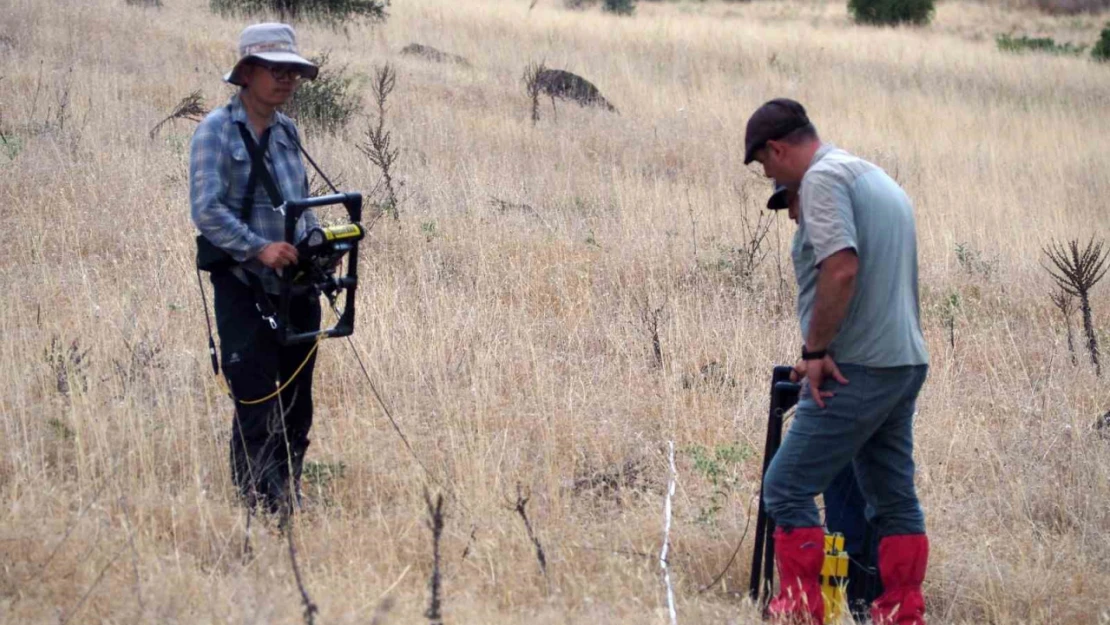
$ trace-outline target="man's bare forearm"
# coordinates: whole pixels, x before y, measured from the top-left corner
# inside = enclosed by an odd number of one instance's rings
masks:
[[[856,271],[858,267],[858,261],[853,251],[842,251],[827,259],[819,272],[813,311],[810,318],[809,329],[806,339],[806,346],[811,351],[825,350],[835,337],[845,317],[854,292]]]

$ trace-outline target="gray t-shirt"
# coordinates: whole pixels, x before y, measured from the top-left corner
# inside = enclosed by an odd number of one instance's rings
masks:
[[[916,233],[912,203],[900,186],[879,167],[826,143],[816,153],[800,187],[800,219],[793,243],[792,254],[798,286],[798,314],[803,338],[807,335],[815,298],[820,263],[840,250],[854,249],[859,259],[855,288],[845,319],[828,349],[836,362],[875,367],[888,367],[928,364],[928,354],[920,327]]]

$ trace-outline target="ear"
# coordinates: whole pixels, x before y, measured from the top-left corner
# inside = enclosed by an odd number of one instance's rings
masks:
[[[766,150],[767,154],[772,155],[776,161],[781,161],[785,152],[785,145],[783,142],[776,140],[769,140],[766,144]]]
[[[249,87],[253,79],[256,68],[253,64],[247,63],[240,67],[239,77],[244,87]]]

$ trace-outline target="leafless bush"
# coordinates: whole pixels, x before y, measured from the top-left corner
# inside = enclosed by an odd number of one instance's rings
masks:
[[[531,109],[531,119],[534,125],[540,120],[539,108],[539,96],[541,92],[541,86],[540,77],[546,69],[545,63],[541,61],[529,63],[524,72],[523,79],[525,90],[529,98]]]
[[[767,211],[761,211],[754,223],[745,212],[740,212],[742,242],[737,246],[723,245],[719,247],[719,257],[710,267],[722,273],[742,291],[751,292],[755,290],[755,278],[770,252],[767,238],[774,220],[773,215]]]
[[[1054,15],[1073,15],[1081,13],[1098,13],[1110,8],[1110,0],[1032,0],[1031,4],[1043,12]]]
[[[154,126],[149,132],[149,136],[153,139],[165,124],[175,119],[186,119],[195,122],[200,122],[209,111],[204,105],[204,99],[200,90],[195,90],[180,101],[169,115]]]
[[[398,199],[394,182],[393,167],[399,155],[399,149],[392,146],[391,132],[386,129],[387,102],[396,85],[396,73],[391,65],[386,64],[376,69],[372,88],[377,114],[376,121],[371,122],[366,134],[367,142],[357,147],[381,172],[386,195],[382,208],[383,212],[391,213],[395,221],[399,219]]]
[[[125,391],[131,387],[146,388],[154,388],[154,378],[158,372],[165,369],[166,363],[163,357],[163,346],[159,340],[148,337],[132,341],[124,339],[124,344],[128,351],[128,357],[123,359],[113,359],[112,362],[116,375]]]
[[[57,392],[68,398],[74,388],[79,388],[83,391],[87,390],[89,359],[90,348],[82,349],[79,339],[75,339],[67,346],[58,335],[51,337],[50,345],[44,350],[43,357],[51,372]]]
[[[1104,241],[1097,240],[1092,236],[1085,248],[1081,251],[1077,240],[1070,240],[1066,246],[1053,242],[1041,250],[1053,266],[1044,266],[1060,290],[1079,299],[1087,341],[1088,350],[1097,375],[1101,375],[1097,338],[1093,326],[1089,292],[1105,275],[1108,268],[1106,264],[1107,256],[1104,249]]]
[[[653,490],[655,486],[646,474],[646,467],[642,459],[633,458],[616,465],[612,465],[598,470],[588,468],[582,471],[572,480],[567,483],[572,494],[578,497],[586,497],[611,500],[618,506],[623,506],[625,495],[641,493]]]
[[[955,251],[957,262],[962,269],[970,276],[977,276],[981,277],[985,280],[989,280],[998,272],[998,262],[997,258],[991,259],[987,258],[984,254],[967,243],[958,243],[955,247]]]

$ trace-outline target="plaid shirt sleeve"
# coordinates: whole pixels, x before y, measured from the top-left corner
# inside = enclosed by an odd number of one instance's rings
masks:
[[[225,204],[232,181],[229,160],[228,129],[232,126],[227,108],[221,107],[212,112],[201,122],[191,141],[189,167],[191,216],[198,230],[213,244],[229,253],[237,261],[242,262],[255,257],[269,241],[255,233],[240,219],[239,210]]]

